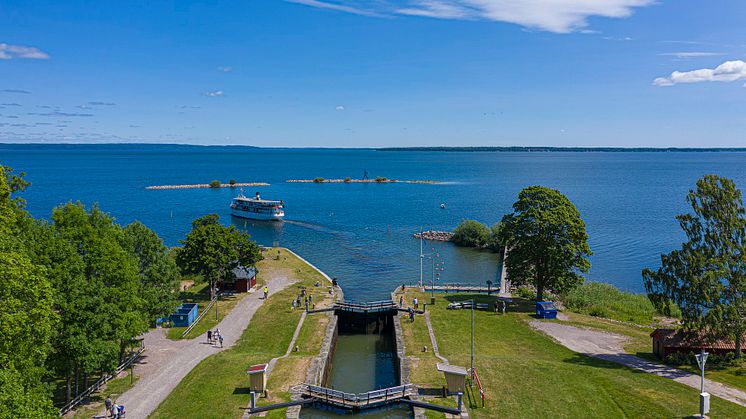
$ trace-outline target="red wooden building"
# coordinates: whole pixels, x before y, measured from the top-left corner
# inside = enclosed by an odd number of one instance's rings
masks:
[[[662,359],[671,354],[676,353],[686,353],[693,352],[698,353],[703,349],[708,352],[720,355],[735,351],[735,343],[730,340],[722,340],[710,341],[704,338],[701,334],[693,333],[686,333],[680,330],[668,329],[663,329],[659,328],[654,330],[650,335],[652,338],[653,352],[657,357]],[[742,352],[746,349],[742,347]],[[746,344],[746,338],[743,342]]]
[[[221,291],[233,291],[239,293],[244,293],[255,286],[256,286],[256,269],[253,267],[247,267],[239,266],[231,270],[235,280],[231,282],[219,282],[217,285]]]

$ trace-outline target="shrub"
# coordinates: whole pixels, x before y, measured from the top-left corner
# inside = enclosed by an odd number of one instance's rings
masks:
[[[457,246],[476,247],[486,247],[490,234],[490,229],[485,225],[473,220],[464,220],[456,228],[454,231],[453,241]]]
[[[587,282],[561,295],[561,300],[569,310],[598,317],[602,317],[639,324],[651,324],[654,316],[659,314],[645,294],[623,292],[610,284],[598,282]]]
[[[489,237],[487,241],[487,247],[491,250],[500,254],[503,250],[503,245],[499,238],[500,231],[503,225],[499,222],[493,225],[490,229]]]
[[[531,300],[535,299],[536,293],[533,291],[525,287],[519,287],[512,293],[519,298],[523,298],[526,299]]]
[[[380,176],[375,178],[375,182],[382,183],[382,182],[386,182],[389,180],[385,177],[382,177]]]
[[[221,182],[218,180],[212,180],[209,184],[210,187],[213,188],[220,188],[221,186]]]
[[[686,365],[698,367],[695,355],[695,352],[677,352],[669,355],[664,359],[664,363],[675,366],[681,366]],[[739,365],[742,361],[735,358],[735,352],[730,352],[723,355],[721,355],[710,353],[707,359],[707,366],[714,367],[730,366]]]
[[[313,179],[313,182],[316,183],[322,183],[326,180],[322,177],[317,177]]]
[[[345,183],[349,183],[351,182],[351,178],[349,177],[345,177],[344,180]]]
[[[234,179],[230,179],[229,182],[230,185],[233,186],[236,184],[236,180]]]

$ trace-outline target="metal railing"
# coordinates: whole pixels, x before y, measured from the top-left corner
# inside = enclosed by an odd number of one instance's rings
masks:
[[[320,402],[351,408],[355,408],[364,407],[371,404],[375,404],[398,401],[400,399],[412,395],[415,389],[413,385],[409,384],[361,393],[346,393],[341,391],[319,386],[305,384],[302,385],[304,393]]]
[[[341,310],[355,312],[363,312],[380,311],[391,310],[397,308],[397,306],[393,301],[389,300],[382,300],[384,301],[368,302],[364,303],[352,302],[338,302],[334,304],[334,308]]]
[[[116,368],[113,374],[106,373],[98,380],[81,393],[74,398],[60,409],[60,416],[62,416],[81,403],[93,393],[103,386],[107,382],[118,375],[121,372],[127,368],[136,360],[137,360],[145,349],[141,341],[141,347],[134,353],[125,359],[125,361]]]

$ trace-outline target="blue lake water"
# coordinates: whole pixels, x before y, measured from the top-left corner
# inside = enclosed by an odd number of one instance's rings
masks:
[[[746,152],[694,153],[673,152],[661,153],[558,152],[540,153],[502,152],[385,152],[369,150],[256,149],[241,147],[196,147],[161,145],[0,145],[0,162],[26,173],[33,186],[23,195],[33,216],[49,218],[53,207],[69,200],[92,204],[96,202],[123,224],[138,219],[156,231],[170,245],[176,245],[189,230],[192,219],[212,212],[220,214],[223,223],[234,223],[263,245],[276,243],[294,250],[332,276],[338,277],[348,298],[358,300],[384,299],[400,283],[416,283],[419,278],[419,241],[410,236],[421,228],[450,230],[466,217],[493,225],[510,209],[520,189],[535,183],[559,189],[575,203],[586,222],[593,254],[589,279],[613,283],[624,290],[643,291],[640,272],[645,267],[659,265],[659,254],[679,246],[682,236],[674,216],[688,209],[684,196],[702,174],[713,173],[733,178],[741,188],[746,186]],[[148,185],[206,183],[213,179],[229,180],[267,182],[272,186],[246,189],[246,195],[259,190],[264,198],[285,200],[287,222],[277,223],[231,219],[227,205],[237,191],[229,189],[144,190]],[[444,242],[434,245],[445,263],[441,281],[481,283],[498,278],[497,259],[493,253],[457,248]],[[402,179],[429,179],[449,182],[442,185],[404,184],[313,184],[285,183],[287,179],[362,177],[364,169],[372,176]],[[426,269],[425,281],[429,281],[431,271]]]

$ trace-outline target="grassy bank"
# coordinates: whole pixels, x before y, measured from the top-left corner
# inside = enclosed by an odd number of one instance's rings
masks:
[[[527,322],[532,319],[533,305],[527,300],[516,300],[506,315],[477,310],[475,334],[476,349],[475,362],[487,394],[485,407],[470,406],[470,414],[476,418],[545,416],[549,411],[553,417],[680,417],[688,416],[698,411],[698,399],[697,390],[654,375],[640,372],[612,363],[575,353],[556,343],[548,337],[530,328]],[[489,302],[494,298],[483,295],[466,295],[442,294],[437,296],[437,305],[428,308],[441,352],[454,365],[470,366],[470,310],[446,310],[447,302],[473,298],[478,301]],[[414,382],[424,388],[439,389],[444,385],[444,378],[434,370],[435,357],[421,352],[423,344],[430,346],[424,318],[418,317],[414,323],[402,322],[407,342],[407,355],[416,358],[418,366],[413,370],[412,377]],[[712,402],[712,417],[745,417],[746,408],[715,398]],[[642,328],[635,345],[642,344],[641,336],[646,333]],[[417,293],[422,301],[429,301],[429,296]],[[589,316],[582,316],[589,322],[601,321]],[[413,294],[407,294],[406,300],[411,301]],[[608,327],[626,327],[618,324]]]
[[[115,402],[117,398],[136,384],[139,378],[136,372],[132,378],[129,374],[130,370],[126,370],[121,373],[119,377],[113,379],[107,382],[103,388],[92,394],[87,403],[78,407],[72,412],[64,417],[71,417],[75,419],[89,419],[100,413],[104,408],[104,402],[107,396],[111,397]]]
[[[216,320],[215,312],[215,306],[213,305],[210,310],[195,326],[188,334],[182,337],[182,334],[187,327],[173,327],[168,330],[167,337],[172,340],[185,339],[191,339],[200,336],[208,330],[214,329],[217,324],[230,312],[241,299],[248,295],[247,293],[239,293],[221,297],[216,304],[218,305],[218,316]],[[210,299],[209,283],[199,283],[188,290],[180,292],[179,303],[199,303],[200,313],[209,305]],[[257,281],[257,290],[262,286],[257,279]]]
[[[327,280],[311,267],[283,249],[278,260],[277,252],[272,249],[258,265],[260,279],[266,281],[273,277],[284,276],[296,282],[283,290],[269,294],[270,298],[260,307],[237,343],[233,348],[216,354],[205,359],[184,378],[150,417],[155,418],[236,418],[241,416],[249,401],[248,378],[244,371],[252,364],[265,363],[276,357],[284,355],[291,340],[301,315],[300,311],[291,312],[290,302],[299,292],[298,286],[303,285],[313,294],[318,307],[329,303],[331,298],[326,291]],[[317,315],[307,317],[298,339],[299,351],[278,362],[268,381],[270,399],[259,399],[259,404],[289,400],[288,387],[305,381],[305,374],[310,361],[319,351],[326,317]],[[268,417],[284,417],[284,410],[272,412]],[[316,281],[322,282],[323,287],[313,287]]]
[[[658,317],[662,316],[653,306],[646,294],[631,293],[622,291],[610,284],[598,282],[585,282],[585,283],[560,297],[561,301],[568,310],[596,317],[608,318],[643,325],[649,325]],[[672,315],[679,317],[678,309]]]

